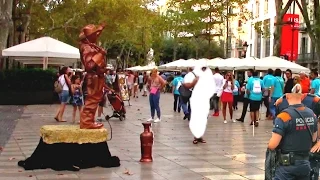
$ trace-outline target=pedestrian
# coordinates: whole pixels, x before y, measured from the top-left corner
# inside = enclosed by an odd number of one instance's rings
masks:
[[[320,79],[318,77],[318,72],[316,70],[312,70],[314,71],[311,71],[310,77],[312,80],[310,94],[314,94],[319,97],[320,97]]]
[[[302,93],[302,88],[300,82],[300,77],[299,76],[295,76],[293,79],[294,83],[294,85],[292,89],[291,90],[292,93]]]
[[[148,81],[149,96],[149,100],[151,112],[151,118],[147,120],[149,121],[153,121],[154,123],[161,122],[161,114],[159,102],[160,102],[160,95],[161,89],[165,86],[166,82],[162,77],[158,75],[158,70],[156,69],[152,69],[150,77]],[[155,111],[157,114],[157,119],[153,119],[155,118]]]
[[[223,88],[224,78],[220,73],[220,71],[218,67],[217,66],[214,70],[213,79],[214,82],[216,87],[215,90],[213,97],[213,104],[214,114],[213,112],[212,116],[219,116],[219,105],[220,97],[222,94]]]
[[[271,150],[275,150],[277,147],[277,156],[280,164],[276,167],[274,180],[294,179],[305,180],[310,180],[310,168],[309,153],[311,149],[313,142],[316,142],[317,138],[317,118],[313,111],[307,107],[304,106],[301,101],[302,97],[301,93],[287,93],[286,98],[289,104],[289,107],[285,109],[279,114],[277,116],[274,122],[274,127],[272,131],[272,136],[267,147]]]
[[[247,90],[246,92],[247,87],[245,87],[245,91],[243,92],[245,92],[243,100],[243,105],[241,117],[238,119],[236,119],[237,121],[244,122],[244,119],[246,115],[248,106],[249,105],[249,101],[247,93],[246,94]],[[249,69],[247,72],[248,80],[249,82],[252,77],[253,69]]]
[[[291,93],[292,89],[294,85],[294,81],[292,77],[292,71],[289,69],[288,68],[285,72],[286,80],[284,89],[284,93]]]
[[[311,86],[310,80],[307,75],[306,72],[302,71],[299,73],[301,81],[300,83],[302,88],[302,93],[309,93],[310,91],[310,84]]]
[[[180,94],[181,106],[183,110],[184,114],[183,120],[187,120],[186,119],[190,120],[191,109],[190,104],[190,97],[192,96],[187,97],[182,94]],[[190,95],[191,93],[192,95],[192,91],[194,84],[191,84],[196,76],[193,71],[193,68],[189,68],[188,71],[189,71],[188,73],[184,75],[183,79],[183,83],[182,83],[187,90],[191,91]]]
[[[83,103],[83,95],[81,83],[80,77],[76,75],[73,75],[71,79],[72,85],[71,84],[72,98],[73,111],[72,118],[72,122],[75,123],[76,114],[77,108],[79,112],[79,114],[81,114]]]
[[[233,75],[234,80],[235,84],[234,84],[235,86],[233,92],[233,110],[238,110],[238,107],[237,107],[240,94],[240,84],[238,80],[236,78],[235,80],[235,75]]]
[[[222,106],[222,110],[224,122],[225,124],[227,123],[226,116],[226,110],[227,106],[228,106],[230,118],[232,122],[236,122],[233,118],[233,92],[235,85],[232,73],[228,71],[225,77],[227,78],[225,80],[224,78],[223,87],[223,91],[221,97]]]
[[[263,85],[265,89],[264,88],[263,98],[263,102],[267,110],[266,113],[266,118],[271,120],[272,118],[272,116],[270,112],[270,104],[269,102],[270,92],[273,81],[274,76],[273,75],[273,71],[272,69],[268,69],[267,73],[268,74],[263,77],[263,84],[265,85]]]
[[[264,87],[264,83],[263,82],[258,76],[258,72],[256,71],[255,70],[252,74],[252,78],[248,82],[247,88],[247,92],[249,100],[250,108],[250,113],[251,121],[250,125],[255,125],[257,128],[259,124],[258,120],[259,118],[259,112],[260,106],[262,99]]]
[[[60,103],[59,109],[58,109],[57,113],[54,118],[57,122],[65,122],[67,121],[63,119],[63,115],[65,110],[66,105],[69,101],[70,100],[71,82],[68,76],[68,75],[71,70],[69,67],[63,67],[60,71],[60,75],[58,79],[59,82],[62,86],[62,91],[59,95]]]
[[[174,102],[173,109],[175,113],[177,110],[179,114],[181,110],[181,104],[180,97],[179,88],[181,85],[183,81],[183,78],[181,76],[181,72],[177,72],[176,77],[173,79],[172,84],[172,91],[174,98]]]
[[[275,114],[276,110],[275,107],[275,103],[277,99],[283,96],[284,85],[284,81],[282,77],[281,78],[282,71],[280,69],[276,69],[274,73],[274,78],[273,78],[271,87],[269,100],[270,110],[273,119],[275,118]]]

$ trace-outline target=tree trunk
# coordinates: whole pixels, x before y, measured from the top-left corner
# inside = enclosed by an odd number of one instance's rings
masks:
[[[291,5],[293,1],[294,0],[289,0],[284,8],[282,8],[283,6],[282,0],[275,0],[276,10],[276,22],[274,34],[274,50],[273,52],[274,56],[280,56],[281,47],[281,43],[282,25],[282,20],[284,16],[288,10]]]
[[[1,29],[0,34],[0,51],[1,51],[7,47],[7,42],[10,29],[12,26],[12,4],[13,4],[12,0],[4,0],[0,1],[0,25]]]

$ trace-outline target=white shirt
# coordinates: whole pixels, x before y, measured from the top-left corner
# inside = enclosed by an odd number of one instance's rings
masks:
[[[193,81],[196,77],[196,75],[192,72],[188,72],[185,76],[183,80],[184,83],[192,83]],[[191,88],[190,90],[192,90]]]
[[[60,83],[63,87],[63,90],[69,91],[69,88],[66,82],[64,75],[61,75],[58,79]]]
[[[232,88],[231,90],[232,85],[230,81],[228,81],[228,83],[227,87],[223,90],[224,92],[233,93]],[[223,81],[223,87],[227,81],[226,80],[225,78]]]
[[[214,81],[216,86],[214,94],[215,93],[217,93],[218,97],[220,97],[223,89],[224,82],[224,78],[220,73],[216,73],[213,75],[213,79]]]

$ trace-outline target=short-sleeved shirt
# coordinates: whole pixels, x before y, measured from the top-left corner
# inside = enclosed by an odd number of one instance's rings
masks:
[[[279,114],[277,116],[274,123],[273,133],[276,133],[282,136],[281,143],[280,141],[279,148],[283,153],[294,152],[299,152],[308,153],[312,146],[312,138],[308,129],[305,123],[306,123],[311,131],[312,135],[317,131],[317,118],[311,109],[301,104],[296,104],[298,105],[293,105],[284,110],[289,112],[282,112]],[[296,109],[300,112],[304,119],[297,113],[293,110]]]
[[[273,98],[278,98],[282,97],[284,93],[283,94],[284,85],[284,81],[282,77],[276,76],[275,76],[272,81],[272,87],[274,87],[274,90],[272,95],[270,96]]]
[[[256,101],[261,101],[263,96],[262,89],[264,89],[264,85],[263,81],[259,78],[257,77],[253,77],[249,82],[248,80],[247,87],[247,88],[250,92],[249,97],[247,97],[251,100]],[[254,87],[253,87],[255,82],[258,81],[260,82],[261,90],[261,92],[259,93],[254,93],[253,91]]]
[[[310,85],[311,83],[309,78],[304,78],[300,80],[300,82],[302,89],[302,93],[309,93]]]
[[[174,87],[175,88],[173,93],[179,95],[180,95],[179,91],[178,90],[181,85],[183,81],[183,78],[181,76],[177,76],[177,78],[176,76],[172,82],[172,84]]]
[[[223,87],[227,82],[227,85],[225,89],[224,88],[223,92],[232,93],[233,93],[232,86],[232,85],[231,81],[227,81],[225,78],[223,81]]]
[[[138,78],[138,82],[139,84],[143,84],[144,83],[144,79],[143,81],[144,78],[143,75],[139,75]]]
[[[263,79],[263,83],[265,88],[271,88],[273,81],[274,76],[269,74],[268,74],[264,76]]]
[[[233,95],[239,95],[240,85],[239,81],[237,80],[233,81],[236,83],[234,83],[235,87],[233,91]]]
[[[317,78],[313,80],[311,84],[311,89],[314,89],[314,93],[316,96],[320,96],[320,79]]]
[[[66,75],[64,74],[62,75],[58,78],[58,79],[63,88],[61,88],[65,91],[69,91],[69,87],[67,83],[65,77],[66,79]]]

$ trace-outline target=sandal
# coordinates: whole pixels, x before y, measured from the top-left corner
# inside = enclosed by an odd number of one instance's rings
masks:
[[[196,140],[195,138],[193,141],[193,144],[197,144],[198,142],[197,138]]]
[[[197,142],[206,143],[206,141],[202,138],[201,138],[197,140],[199,141]]]
[[[59,122],[59,119],[56,117],[53,118],[58,122]]]

